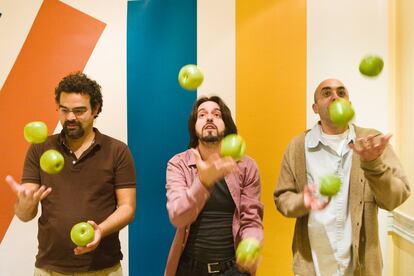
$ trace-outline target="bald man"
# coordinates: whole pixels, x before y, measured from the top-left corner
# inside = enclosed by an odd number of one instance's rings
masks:
[[[284,154],[279,177],[274,196],[277,209],[286,217],[296,218],[296,222],[292,248],[293,254],[293,270],[295,275],[382,275],[382,263],[378,232],[378,222],[377,217],[378,207],[388,210],[392,210],[404,202],[411,193],[406,176],[397,157],[389,143],[391,135],[384,135],[373,129],[362,128],[352,124],[337,126],[329,118],[328,106],[339,97],[349,101],[348,90],[342,82],[336,79],[328,79],[321,82],[315,90],[313,110],[320,118],[319,122],[312,128],[292,139]],[[337,195],[326,199],[319,194],[319,179],[326,174],[336,174],[341,180],[341,188]]]

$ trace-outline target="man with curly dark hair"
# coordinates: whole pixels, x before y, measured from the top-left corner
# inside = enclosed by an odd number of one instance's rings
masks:
[[[42,207],[38,223],[38,252],[35,265],[34,276],[71,275],[78,273],[85,275],[109,275],[114,276],[123,275],[120,261],[123,256],[120,248],[119,231],[133,220],[136,203],[136,182],[133,158],[126,144],[101,133],[93,126],[94,120],[102,110],[103,103],[100,85],[83,73],[75,72],[63,78],[55,90],[55,98],[59,119],[63,129],[60,134],[51,135],[44,143],[31,145],[26,156],[21,184],[16,182],[11,176],[7,176],[6,180],[16,195],[15,214],[23,222],[29,221],[36,217],[39,203]],[[43,152],[52,148],[58,150],[64,157],[65,165],[60,173],[52,175],[40,170],[39,159]],[[95,233],[94,239],[85,246],[77,246],[71,241],[70,234],[72,226],[82,221],[86,221],[93,226]]]

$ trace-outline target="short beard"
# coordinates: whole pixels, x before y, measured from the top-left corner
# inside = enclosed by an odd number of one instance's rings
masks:
[[[221,137],[220,136],[208,135],[209,136],[201,137],[200,141],[206,144],[213,144],[218,142],[221,141]]]
[[[74,139],[78,139],[84,136],[85,132],[80,123],[79,122],[67,121],[66,121],[63,126],[63,131],[65,135],[69,138]],[[76,129],[68,129],[68,126],[66,126],[70,123],[77,123],[75,124],[79,127]]]
[[[201,142],[205,144],[214,144],[218,143],[222,140],[224,136],[224,132],[220,133],[217,134],[219,135],[212,135],[210,134],[206,136],[203,136],[199,137],[200,142]]]

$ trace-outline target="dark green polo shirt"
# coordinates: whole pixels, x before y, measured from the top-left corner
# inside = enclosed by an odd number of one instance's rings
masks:
[[[101,133],[95,128],[95,139],[91,146],[85,151],[78,160],[65,144],[62,133],[50,136],[45,143],[31,145],[26,156],[23,173],[22,183],[37,183],[52,188],[52,192],[41,202],[41,215],[38,222],[38,253],[36,257],[36,267],[47,269],[59,272],[77,272],[98,270],[113,266],[122,259],[122,255],[118,236],[119,231],[103,238],[96,250],[83,255],[75,256],[73,250],[76,246],[72,242],[70,238],[70,231],[73,225],[82,221],[94,220],[98,225],[116,210],[117,204],[115,190],[123,188],[135,188],[136,182],[134,165],[132,156],[126,144]],[[49,149],[56,149],[64,156],[65,164],[63,170],[55,175],[49,175],[40,169],[39,161],[41,154]]]

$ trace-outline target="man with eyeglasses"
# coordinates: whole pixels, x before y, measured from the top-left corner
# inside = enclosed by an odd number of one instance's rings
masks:
[[[49,136],[45,143],[31,145],[26,156],[21,185],[8,175],[6,180],[16,195],[15,213],[18,218],[25,222],[36,218],[39,202],[42,210],[38,223],[38,252],[35,265],[34,276],[73,275],[79,272],[83,275],[104,275],[119,276],[123,274],[120,262],[123,256],[120,248],[119,231],[133,220],[136,206],[136,182],[133,158],[126,144],[101,133],[93,126],[94,120],[102,110],[103,103],[100,84],[78,71],[63,78],[55,90],[55,98],[60,122],[63,128],[62,133]],[[39,161],[42,152],[52,148],[57,150],[64,156],[65,166],[59,174],[50,175],[40,170]],[[85,246],[75,246],[71,240],[70,233],[72,226],[82,221],[88,221],[95,230],[94,240]]]
[[[294,138],[287,147],[283,158],[280,175],[274,195],[277,208],[284,216],[296,218],[292,250],[293,254],[293,270],[295,275],[382,275],[381,253],[378,234],[378,221],[377,217],[378,207],[388,210],[392,210],[404,202],[410,194],[410,190],[407,178],[395,153],[388,143],[392,135],[383,135],[377,130],[358,127],[353,124],[338,125],[333,123],[328,112],[330,104],[340,98],[349,101],[349,94],[343,83],[336,79],[326,79],[319,84],[314,94],[313,111],[320,116],[320,121],[311,129]],[[328,200],[323,200],[317,192],[320,178],[328,174],[336,174],[341,180],[342,184],[339,192]]]

